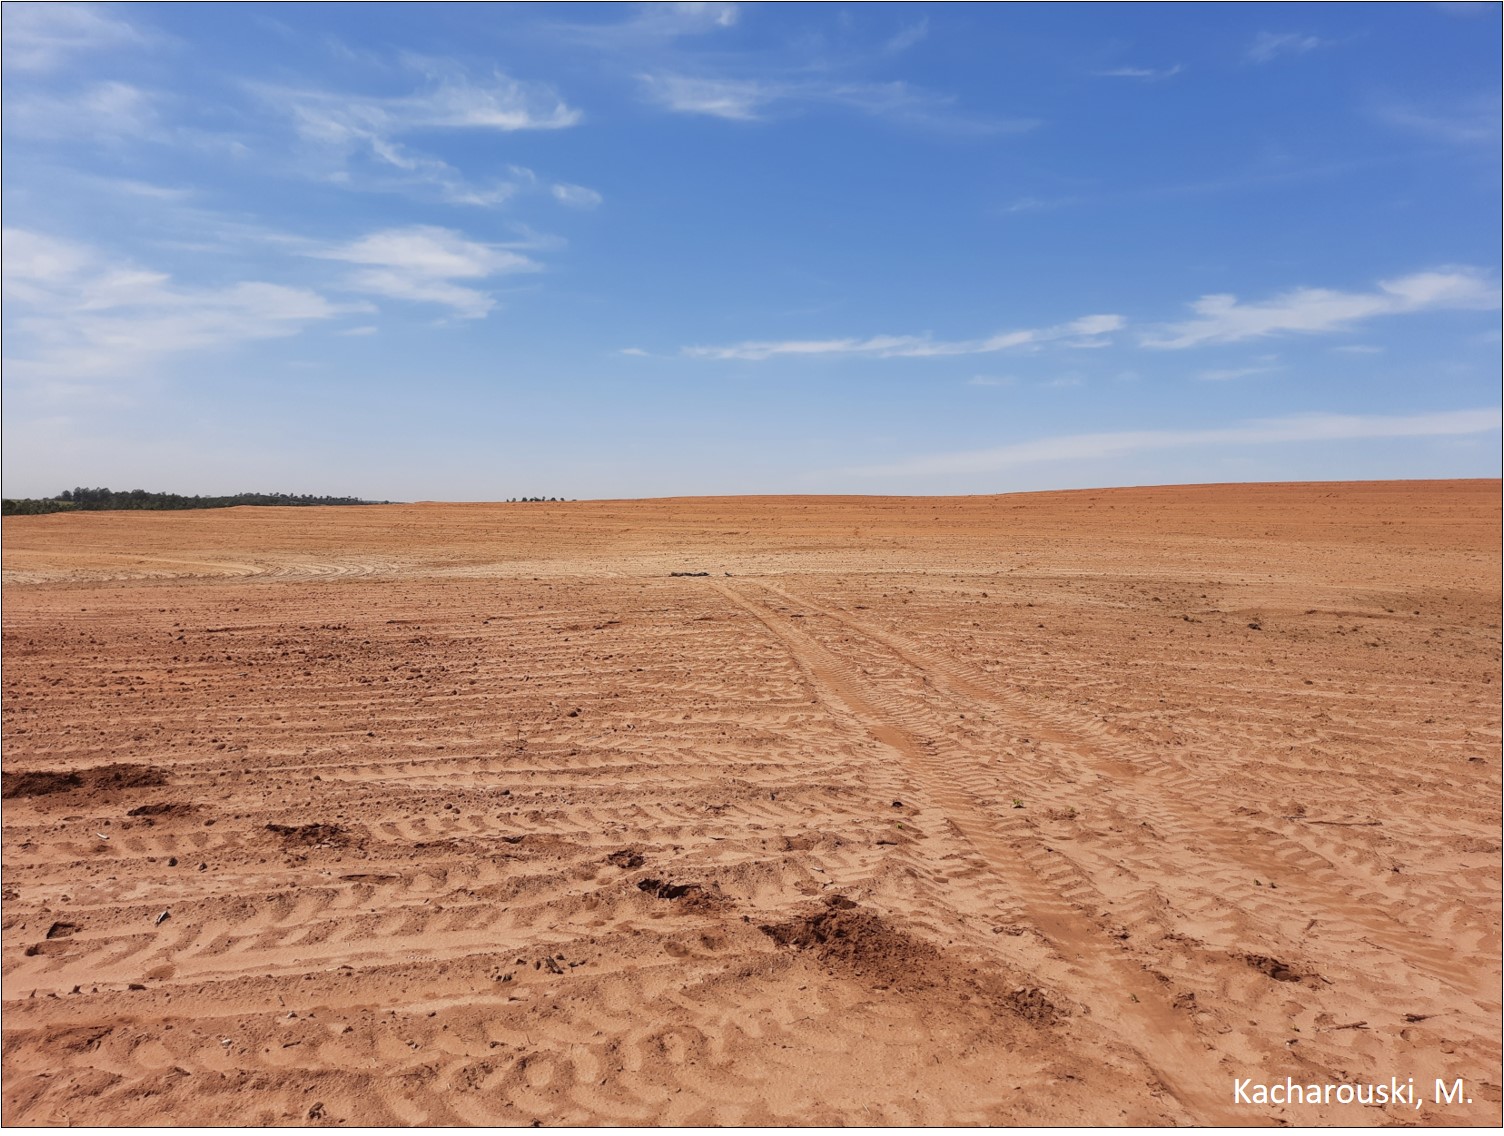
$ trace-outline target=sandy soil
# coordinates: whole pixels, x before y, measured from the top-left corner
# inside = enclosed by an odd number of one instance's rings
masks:
[[[13,1124],[772,1123],[1500,1123],[1500,484],[1490,481],[1187,487],[949,499],[805,498],[126,513],[14,518],[4,521],[3,1121]],[[1414,1081],[1421,1106],[1238,1104],[1234,1078],[1283,1083]],[[1470,1103],[1433,1103],[1435,1078],[1464,1078]]]

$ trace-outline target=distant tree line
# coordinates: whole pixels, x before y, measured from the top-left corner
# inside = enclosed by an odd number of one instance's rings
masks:
[[[522,502],[565,502],[567,499],[560,497],[522,497],[520,498],[509,498],[507,503]]]
[[[33,499],[3,499],[3,515],[29,515],[68,511],[139,510],[174,510],[220,508],[242,505],[271,506],[316,506],[388,504],[351,497],[300,495],[276,493],[243,493],[226,496],[190,496],[168,493],[156,493],[143,490],[113,491],[107,488],[88,488],[78,487],[51,498]]]

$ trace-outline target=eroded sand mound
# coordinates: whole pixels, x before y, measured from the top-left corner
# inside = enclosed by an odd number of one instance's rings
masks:
[[[1498,482],[1196,487],[953,499],[756,499],[58,515],[5,520],[4,1121],[29,1124],[1170,1123],[1495,1123],[1499,1122],[1499,487]],[[1284,1083],[1414,1080],[1422,1106],[1240,1104],[1234,1079]],[[1432,1101],[1434,1080],[1464,1078],[1470,1103]]]

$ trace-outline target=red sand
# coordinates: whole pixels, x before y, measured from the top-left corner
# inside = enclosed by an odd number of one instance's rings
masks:
[[[762,498],[58,515],[4,521],[4,1122],[13,1124],[1454,1123],[1500,1123],[1500,484],[1473,481],[1184,487],[965,498]],[[1281,1084],[1415,1081],[1420,1106],[1241,1104],[1234,1080]],[[1435,1079],[1463,1078],[1471,1104],[1432,1101]]]

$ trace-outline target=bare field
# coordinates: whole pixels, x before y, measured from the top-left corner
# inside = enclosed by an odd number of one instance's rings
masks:
[[[3,1120],[8,1124],[1459,1123],[1500,1123],[1500,484],[1469,481],[1175,487],[967,498],[751,498],[100,514],[10,518],[4,522]],[[1421,1106],[1237,1104],[1233,1081],[1284,1082],[1415,1082]],[[1433,1103],[1434,1079],[1464,1079],[1471,1103]]]

